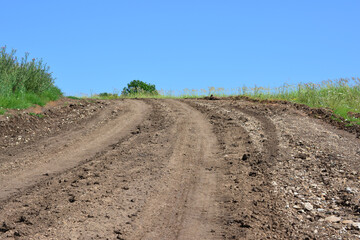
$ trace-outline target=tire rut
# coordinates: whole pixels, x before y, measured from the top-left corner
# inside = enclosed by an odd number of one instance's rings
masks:
[[[151,108],[150,115],[128,137],[113,145],[111,149],[102,152],[80,165],[53,177],[24,194],[1,205],[0,218],[1,229],[0,238],[37,239],[61,238],[92,239],[96,238],[143,239],[208,239],[214,238],[214,234],[218,233],[216,203],[214,199],[217,179],[215,163],[211,153],[216,149],[216,139],[212,134],[210,127],[197,111],[186,105],[175,101],[144,100]],[[11,209],[18,209],[14,213]]]
[[[334,128],[317,119],[310,118],[304,113],[288,107],[275,104],[258,104],[245,101],[209,101],[197,100],[188,102],[207,115],[214,125],[220,142],[224,147],[224,160],[228,162],[229,166],[224,174],[230,177],[223,183],[228,189],[224,192],[223,211],[223,216],[229,216],[226,224],[224,238],[230,239],[359,239],[359,207],[360,202],[359,165],[359,141],[356,136]],[[245,149],[231,144],[232,142],[240,144],[241,140]],[[246,153],[243,157],[239,153]]]
[[[272,231],[279,225],[283,225],[282,216],[276,211],[277,203],[277,196],[272,193],[272,174],[271,169],[278,156],[278,138],[275,126],[270,119],[251,110],[228,104],[222,105],[215,101],[189,101],[187,102],[206,114],[215,128],[218,140],[222,145],[223,153],[218,157],[228,164],[223,165],[225,177],[223,183],[225,190],[221,193],[222,197],[223,223],[225,230],[222,235],[224,239],[251,239],[278,238],[284,238],[283,234],[276,234]]]
[[[68,142],[68,138],[63,139],[63,135],[56,136],[51,139],[52,145],[51,147],[43,149],[36,148],[29,152],[23,152],[23,155],[19,154],[8,158],[6,162],[2,164],[0,180],[0,187],[2,190],[0,194],[0,200],[4,200],[10,196],[22,191],[29,187],[47,179],[49,175],[60,173],[65,170],[74,167],[80,163],[93,156],[122,137],[127,135],[134,126],[142,120],[143,116],[147,114],[145,107],[141,102],[137,101],[125,103],[126,108],[130,110],[124,110],[125,114],[107,122],[107,124],[98,126],[89,133],[83,131],[70,133],[71,143]],[[113,106],[112,110],[123,106],[124,102],[118,102],[117,106]],[[93,128],[93,125],[88,126]],[[39,157],[39,150],[41,153]]]
[[[0,239],[303,239],[356,239],[359,235],[358,225],[360,192],[358,164],[360,154],[359,141],[355,136],[332,128],[297,111],[275,105],[265,105],[239,101],[175,100],[144,99],[140,100],[128,100],[130,109],[144,113],[142,120],[137,123],[129,119],[132,123],[123,135],[114,137],[115,143],[106,147],[102,146],[86,160],[59,172],[46,176],[37,184],[0,203]],[[106,125],[109,132],[114,133],[112,125]],[[334,222],[329,222],[328,217],[339,219]]]
[[[134,223],[142,228],[139,231],[132,233],[130,239],[213,239],[219,230],[217,225],[218,217],[215,195],[217,187],[217,163],[213,156],[217,146],[216,139],[211,130],[211,126],[207,122],[198,112],[181,102],[172,100],[163,101],[171,109],[175,109],[172,113],[175,120],[174,127],[170,133],[176,136],[175,142],[172,145],[172,152],[169,158],[169,162],[164,170],[166,173],[159,182],[154,195],[150,198],[138,220]]]

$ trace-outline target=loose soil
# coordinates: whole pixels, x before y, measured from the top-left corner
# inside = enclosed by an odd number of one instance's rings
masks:
[[[256,102],[245,99],[222,99],[211,98],[176,100],[167,99],[85,100],[62,99],[43,108],[11,112],[0,119],[0,239],[360,239],[360,140],[357,130],[349,131],[328,119],[332,116],[311,114],[311,109],[278,102]]]

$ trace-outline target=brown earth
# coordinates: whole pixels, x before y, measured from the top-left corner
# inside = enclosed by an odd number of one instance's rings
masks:
[[[25,111],[12,111],[10,116],[1,116],[0,124],[0,239],[360,239],[360,142],[357,129],[349,131],[332,120],[330,115],[325,112],[278,102],[255,102],[244,99],[209,99],[163,100],[156,99],[112,100],[80,100],[63,99],[46,107]]]

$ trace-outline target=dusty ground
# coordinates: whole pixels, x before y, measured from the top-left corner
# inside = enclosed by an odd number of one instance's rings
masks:
[[[0,239],[360,239],[360,141],[358,132],[350,133],[333,126],[324,119],[310,117],[309,111],[289,105],[277,103],[257,103],[239,99],[215,100],[159,100],[77,101],[65,99],[46,108],[31,110],[42,115],[14,112],[12,117],[0,117]]]

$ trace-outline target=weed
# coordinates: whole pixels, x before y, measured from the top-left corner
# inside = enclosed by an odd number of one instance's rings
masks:
[[[39,118],[43,118],[46,117],[42,114],[38,114],[30,112],[31,113],[27,113],[31,116],[35,116]]]
[[[43,106],[46,102],[58,99],[62,94],[59,88],[57,88],[54,84],[55,79],[53,78],[48,66],[43,63],[42,59],[39,60],[34,58],[29,61],[28,58],[29,54],[27,52],[20,62],[15,55],[17,50],[12,50],[9,54],[6,50],[6,47],[2,47],[0,51],[0,106],[4,108],[13,108],[21,109],[29,107],[35,104]]]

